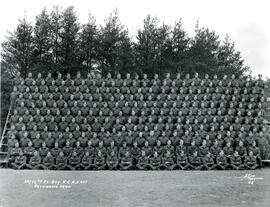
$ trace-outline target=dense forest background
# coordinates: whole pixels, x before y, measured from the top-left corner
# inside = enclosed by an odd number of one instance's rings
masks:
[[[98,25],[94,17],[90,14],[87,22],[83,24],[79,23],[79,18],[74,7],[62,8],[55,6],[49,12],[45,7],[37,17],[34,22],[29,22],[26,17],[20,20],[17,26],[13,32],[8,32],[6,36],[6,40],[2,42],[1,59],[1,130],[5,122],[5,118],[8,112],[10,95],[12,88],[12,79],[19,70],[24,78],[31,71],[34,76],[39,72],[45,75],[50,72],[55,76],[59,71],[63,74],[69,73],[73,75],[80,71],[83,75],[93,70],[98,70],[104,75],[109,72],[113,74],[118,73],[124,74],[128,72],[132,74],[136,73],[140,74],[145,73],[152,77],[153,73],[158,73],[161,77],[166,73],[182,73],[183,75],[187,73],[193,74],[196,72],[201,76],[207,73],[211,76],[216,73],[220,78],[225,74],[229,75],[234,74],[238,77],[241,76],[250,76],[250,69],[245,63],[241,56],[240,52],[236,50],[234,43],[228,36],[221,40],[218,34],[208,28],[202,27],[197,23],[195,29],[195,35],[191,37],[186,32],[180,19],[176,21],[174,25],[167,25],[155,17],[147,15],[143,22],[143,27],[139,29],[136,36],[132,38],[129,34],[128,30],[120,21],[117,10],[114,11],[107,17],[102,25]]]

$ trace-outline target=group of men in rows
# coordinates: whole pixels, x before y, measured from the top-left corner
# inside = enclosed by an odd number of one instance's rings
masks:
[[[200,101],[207,102],[206,107],[210,106],[211,101],[215,104],[215,102],[221,100],[224,102],[224,106],[227,107],[225,103],[229,100],[235,102],[242,101],[243,103],[248,102],[264,102],[260,100],[264,93],[264,82],[260,79],[254,84],[248,84],[248,86],[238,87],[234,87],[222,86],[222,81],[217,82],[220,84],[211,86],[213,85],[209,78],[210,83],[202,86],[191,86],[195,84],[192,80],[191,85],[184,86],[170,79],[170,76],[166,77],[162,84],[158,78],[151,81],[146,77],[141,80],[142,82],[130,79],[130,76],[127,75],[128,78],[123,80],[120,78],[114,79],[108,78],[112,81],[112,85],[103,80],[100,85],[96,85],[96,79],[87,79],[90,83],[86,84],[84,79],[81,78],[79,74],[75,80],[73,80],[67,75],[67,80],[63,80],[61,73],[55,81],[49,74],[46,80],[42,79],[39,83],[39,77],[35,81],[32,77],[31,72],[28,78],[19,82],[15,85],[12,97],[13,99],[20,98],[30,99],[35,101],[48,99],[52,100],[51,105],[53,105],[53,100],[62,100],[57,102],[60,108],[64,101],[72,103],[69,107],[73,107],[74,100],[80,105],[83,100],[91,101],[89,102],[112,101],[112,102],[130,98],[132,97],[133,101],[138,101],[142,99],[142,101],[157,101],[161,102],[168,99],[168,104],[173,101],[177,101],[177,103],[181,103],[181,108],[183,100],[189,106],[189,102],[194,100],[196,102]],[[196,74],[193,80],[200,80]],[[237,84],[239,80],[234,79]],[[120,81],[117,85],[115,82]]]
[[[186,74],[184,79],[180,73],[174,74],[167,73],[164,78],[155,73],[153,78],[149,78],[147,74],[143,74],[141,79],[137,73],[132,77],[128,72],[124,77],[118,72],[114,78],[109,72],[106,77],[102,77],[100,73],[93,77],[89,72],[86,78],[83,78],[79,72],[75,78],[74,78],[68,73],[65,78],[61,73],[57,73],[57,78],[52,77],[51,73],[47,73],[47,77],[43,78],[40,72],[35,79],[30,71],[25,79],[20,76],[18,72],[14,78],[14,85],[19,85],[23,82],[24,85],[28,86],[37,85],[37,86],[44,85],[51,86],[53,82],[58,87],[62,85],[70,86],[74,85],[75,86],[85,85],[89,87],[94,85],[99,87],[103,85],[107,87],[112,86],[113,82],[116,87],[126,86],[130,87],[135,83],[139,88],[145,84],[145,86],[150,86],[154,83],[158,86],[172,86],[174,83],[176,87],[195,86],[201,86],[212,87],[225,86],[223,87],[248,88],[256,87],[264,89],[265,85],[261,75],[258,76],[258,79],[254,80],[250,79],[246,77],[236,78],[234,74],[229,77],[225,74],[220,80],[216,74],[212,78],[207,74],[202,78],[199,77],[198,73],[195,73],[193,78],[190,74]]]
[[[177,169],[188,170],[211,170],[216,169],[220,170],[231,169],[239,170],[244,169],[254,169],[261,165],[260,152],[255,142],[247,149],[240,140],[238,147],[233,148],[230,142],[227,142],[226,146],[221,149],[217,139],[212,146],[208,146],[205,139],[200,147],[196,146],[195,140],[191,142],[191,146],[185,146],[182,139],[175,148],[171,143],[170,139],[164,147],[158,139],[155,146],[150,146],[146,140],[143,147],[139,147],[137,141],[134,141],[132,146],[128,146],[125,140],[120,148],[115,145],[113,140],[108,147],[103,146],[103,141],[98,142],[98,146],[94,147],[91,140],[89,140],[86,147],[82,147],[79,141],[76,142],[75,147],[70,146],[68,139],[64,147],[60,148],[58,142],[55,143],[53,148],[49,149],[44,141],[40,148],[33,147],[31,141],[28,142],[28,146],[24,148],[19,147],[19,143],[17,141],[14,147],[10,148],[9,153],[9,160],[10,166],[16,169],[44,169],[73,170],[77,169],[86,170],[102,170],[107,169],[114,170],[118,169],[123,170],[137,169],[138,170],[160,170],[164,169],[171,170]]]
[[[184,170],[241,169],[254,169],[261,165],[261,153],[252,134],[248,136],[247,131],[253,130],[256,135],[263,129],[261,120],[264,100],[263,96],[264,82],[259,75],[259,80],[236,79],[234,75],[229,79],[226,75],[220,81],[216,75],[211,80],[208,75],[200,79],[197,73],[192,79],[189,74],[182,80],[180,73],[173,79],[168,73],[162,81],[157,74],[151,81],[145,73],[140,80],[137,74],[133,79],[128,73],[123,80],[119,73],[114,79],[109,73],[105,79],[98,75],[94,77],[90,74],[84,80],[79,73],[74,80],[68,73],[65,79],[60,73],[55,80],[50,73],[44,80],[40,73],[35,80],[30,72],[27,78],[23,79],[18,75],[14,80],[14,89],[12,97],[13,106],[11,120],[11,128],[8,134],[9,163],[12,168],[21,169],[98,170],[110,169],[131,170],[129,169],[146,170],[180,169]],[[248,143],[247,136],[252,138]]]

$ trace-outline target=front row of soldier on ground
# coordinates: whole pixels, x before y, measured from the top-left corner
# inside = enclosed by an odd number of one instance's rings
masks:
[[[39,149],[33,148],[31,140],[28,144],[28,147],[22,148],[19,147],[19,142],[15,143],[15,147],[10,149],[9,154],[9,162],[11,167],[15,169],[33,169],[66,170],[129,170],[133,169],[138,170],[220,170],[231,169],[235,170],[254,169],[261,166],[260,150],[256,145],[256,140],[248,149],[244,147],[241,140],[238,146],[234,149],[229,141],[224,148],[219,147],[217,140],[209,149],[205,140],[200,147],[196,146],[194,140],[188,148],[184,144],[183,140],[180,140],[179,145],[175,147],[171,145],[170,139],[167,144],[163,147],[158,139],[157,144],[153,147],[149,146],[146,140],[144,147],[139,147],[137,141],[134,141],[132,147],[128,147],[125,140],[119,150],[114,144],[113,140],[109,147],[104,147],[101,140],[96,148],[92,146],[91,140],[88,140],[88,146],[84,148],[80,146],[80,142],[78,140],[75,147],[71,147],[68,140],[64,148],[59,148],[58,143],[55,141],[55,147],[50,150],[44,141]]]

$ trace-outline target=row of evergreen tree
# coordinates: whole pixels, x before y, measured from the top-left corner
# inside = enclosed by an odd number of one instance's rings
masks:
[[[235,49],[235,46],[228,36],[222,41],[215,32],[203,27],[196,25],[194,37],[189,37],[182,24],[181,19],[172,26],[161,22],[156,18],[147,15],[144,20],[142,29],[139,29],[134,41],[130,36],[128,30],[120,21],[117,10],[111,13],[109,17],[105,19],[104,24],[99,26],[94,17],[90,15],[86,24],[80,24],[77,14],[73,6],[63,9],[56,6],[49,13],[46,8],[36,17],[34,24],[28,22],[26,18],[19,20],[19,24],[13,33],[8,33],[7,38],[2,44],[2,67],[7,72],[12,75],[19,70],[24,77],[29,72],[58,72],[75,74],[77,71],[88,72],[96,68],[104,74],[108,72],[114,73],[117,72],[124,73],[129,72],[146,73],[150,75],[157,73],[161,75],[167,72],[173,73],[178,72],[184,73],[217,74],[221,75],[234,73],[238,76],[249,72],[249,67],[246,66],[241,56],[240,52]]]

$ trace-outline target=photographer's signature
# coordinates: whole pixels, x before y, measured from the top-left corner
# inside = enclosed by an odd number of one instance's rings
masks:
[[[246,180],[249,182],[247,183],[252,185],[256,182],[255,181],[259,180],[263,180],[264,179],[260,177],[256,177],[256,175],[248,173],[246,174],[242,177],[241,176],[241,180]]]

